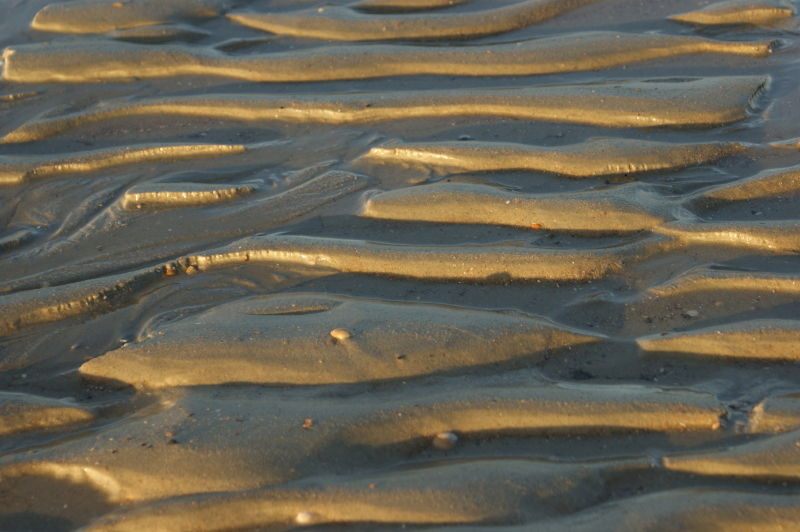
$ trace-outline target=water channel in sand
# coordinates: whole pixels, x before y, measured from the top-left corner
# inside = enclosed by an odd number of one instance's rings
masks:
[[[368,530],[649,531],[788,530],[800,527],[800,236],[800,100],[795,3],[789,0],[365,0],[331,3],[302,0],[5,0],[0,9],[0,529],[12,531],[152,531]]]

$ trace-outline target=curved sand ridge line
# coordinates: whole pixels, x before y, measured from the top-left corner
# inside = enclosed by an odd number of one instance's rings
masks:
[[[142,289],[163,278],[166,274],[167,266],[159,266],[155,268],[144,269],[127,274],[103,277],[77,283],[5,295],[0,298],[0,336],[9,334],[21,328],[38,324],[58,321],[92,312],[107,310],[139,294]],[[174,265],[168,266],[174,271]]]
[[[791,254],[800,250],[797,221],[739,222],[701,222],[693,212],[706,210],[710,205],[726,201],[734,202],[800,192],[800,179],[796,179],[797,169],[792,167],[758,174],[750,178],[712,187],[679,199],[667,198],[657,193],[657,189],[648,184],[632,183],[607,189],[565,193],[533,194],[511,193],[491,186],[454,183],[439,183],[382,192],[369,198],[360,216],[391,220],[502,225],[539,230],[581,231],[597,235],[646,230],[669,237],[678,243],[692,245],[711,245]],[[579,157],[576,166],[584,164]],[[606,161],[600,160],[598,164],[602,167]]]
[[[20,83],[79,83],[169,77],[184,75],[210,75],[259,82],[294,82],[360,79],[404,75],[455,75],[476,76],[529,75],[600,69],[653,59],[700,53],[719,53],[764,57],[770,53],[771,41],[739,42],[717,41],[690,36],[644,35],[607,32],[588,32],[505,44],[450,47],[395,45],[330,46],[299,51],[233,56],[214,49],[182,45],[148,46],[110,42],[83,41],[60,43],[57,47],[38,44],[10,46],[4,52],[5,66],[2,79]]]
[[[487,522],[495,524],[494,529],[512,532],[649,532],[751,530],[778,532],[791,529],[800,518],[800,508],[796,496],[707,489],[682,489],[638,496],[604,504],[589,505],[593,499],[599,503],[609,498],[600,494],[614,478],[627,473],[633,476],[637,470],[634,463],[607,463],[587,467],[580,474],[568,475],[571,465],[561,464],[562,476],[554,477],[547,474],[552,467],[519,464],[520,471],[532,475],[519,483],[523,486],[538,485],[537,493],[524,503],[535,503],[530,513],[524,510],[527,504],[521,504],[516,514],[500,517],[502,505],[483,522],[465,523],[463,519],[444,523],[440,520],[422,521],[418,525],[451,525],[446,528],[424,528],[438,531],[475,532],[486,530]],[[208,532],[227,530],[224,519],[243,527],[258,526],[259,504],[272,505],[255,494],[248,494],[239,501],[231,495],[159,504],[100,520],[83,529],[92,532],[124,532],[147,529],[156,532],[197,530],[205,524]],[[356,488],[352,494],[336,496],[319,488],[303,491],[311,500],[303,507],[296,498],[278,497],[293,508],[319,508],[317,513],[302,509],[310,524],[344,521],[386,523],[389,517],[399,518],[396,523],[413,523],[412,515],[402,511],[409,502],[403,497],[403,506],[388,509],[373,506],[376,496]],[[498,461],[499,471],[508,471],[509,478],[518,483],[513,460]],[[432,503],[447,504],[445,500],[435,499],[431,494],[431,500],[420,500],[420,513]],[[494,495],[507,505],[506,485],[500,485]],[[559,510],[541,507],[541,498],[548,495]],[[363,504],[349,501],[363,493]],[[565,515],[564,507],[579,511],[573,515]],[[519,525],[520,515],[531,522]],[[465,489],[474,490],[474,486],[466,484]],[[334,510],[332,498],[339,504]],[[368,511],[375,512],[375,516],[368,517]],[[555,488],[560,481],[565,487]],[[496,476],[487,472],[489,479]]]
[[[734,361],[793,361],[800,360],[800,321],[792,320],[767,319],[731,323],[682,332],[648,336],[637,339],[637,343],[647,356],[657,356],[680,355],[692,357]]]
[[[321,477],[333,473],[382,469],[407,462],[409,457],[426,451],[439,431],[453,431],[463,441],[542,435],[574,435],[597,436],[644,431],[658,433],[679,433],[690,431],[715,437],[725,410],[711,395],[683,390],[666,391],[647,386],[561,386],[527,381],[523,386],[488,387],[472,380],[452,389],[415,388],[412,401],[405,386],[401,391],[350,395],[333,401],[327,393],[309,398],[309,389],[261,390],[255,396],[252,389],[230,387],[196,392],[168,403],[154,413],[130,418],[100,428],[96,437],[78,438],[33,454],[8,457],[0,466],[0,475],[7,477],[39,475],[75,475],[74,483],[93,485],[113,502],[145,500],[213,492],[234,492],[274,486],[306,477]],[[168,445],[166,433],[172,432],[178,444]],[[311,428],[300,428],[311,415]]]
[[[16,248],[32,240],[39,235],[39,231],[29,227],[22,227],[5,236],[0,237],[0,251]]]
[[[256,191],[255,187],[245,185],[237,186],[174,182],[167,183],[147,183],[138,185],[126,191],[122,198],[122,207],[127,210],[132,210],[144,207],[157,208],[167,208],[212,205],[228,202],[247,196]]]
[[[241,4],[241,1],[221,0],[125,0],[118,2],[110,0],[74,0],[48,5],[36,14],[30,26],[35,30],[65,33],[104,33],[109,31],[178,22],[187,22],[203,20],[218,17],[233,4]]]
[[[444,8],[462,4],[473,1],[474,0],[360,0],[348,4],[348,7],[369,13],[401,12],[431,10]]]
[[[543,249],[500,244],[476,246],[437,246],[381,244],[355,240],[298,236],[259,236],[241,240],[226,247],[191,256],[187,260],[201,270],[237,264],[246,260],[273,264],[310,266],[330,271],[380,275],[401,278],[452,280],[475,282],[497,282],[528,281],[540,279],[563,280],[589,280],[602,278],[612,273],[623,271],[627,263],[641,260],[660,253],[665,243],[663,239],[654,238],[642,243],[625,244],[613,247],[584,250]]]
[[[452,280],[472,282],[515,282],[543,279],[558,280],[594,280],[623,271],[626,265],[660,255],[667,251],[688,245],[718,246],[769,253],[795,253],[800,247],[798,221],[733,224],[705,222],[698,226],[691,222],[670,222],[653,228],[655,235],[635,242],[608,247],[572,250],[540,248],[503,244],[472,246],[438,246],[382,244],[355,240],[298,236],[258,236],[241,240],[226,247],[191,256],[187,260],[201,270],[249,261],[288,265],[301,265],[347,273],[373,274],[401,278]]]
[[[490,186],[453,183],[437,183],[382,192],[369,198],[360,215],[366,217],[394,220],[468,224],[488,224],[556,231],[579,231],[594,234],[614,234],[651,229],[681,215],[680,204],[663,199],[650,186],[624,185],[604,190],[546,194],[517,194]]]
[[[75,428],[75,425],[83,424],[95,420],[95,414],[89,410],[68,404],[62,401],[24,394],[5,392],[0,392],[0,436],[5,437],[20,433],[38,430],[53,429]]]
[[[701,270],[691,272],[665,284],[649,289],[648,293],[661,297],[669,297],[708,291],[733,291],[737,292],[752,291],[763,293],[800,294],[800,275],[780,274]]]
[[[677,220],[653,227],[652,231],[659,234],[670,237],[687,245],[699,245],[722,246],[730,248],[757,250],[776,253],[793,254],[800,252],[800,221],[793,220],[757,222],[698,222],[682,220]]]
[[[799,433],[797,431],[770,437],[766,439],[732,447],[726,450],[718,450],[702,453],[690,453],[663,457],[663,464],[666,469],[709,476],[743,477],[766,480],[786,480],[797,481],[800,477],[800,446],[798,442]]]
[[[63,174],[91,172],[125,165],[175,161],[244,153],[248,148],[242,145],[203,145],[199,144],[183,145],[146,144],[130,148],[110,148],[57,156],[0,156],[0,185],[18,185],[34,179],[58,176]]]
[[[759,199],[782,195],[796,195],[800,193],[800,165],[790,167],[765,170],[751,177],[734,181],[723,185],[718,185],[692,195],[691,203],[698,208],[711,209],[721,204]]]
[[[699,10],[694,11],[670,17],[670,20],[691,24],[704,25],[727,25],[734,24],[771,25],[792,18],[796,10],[790,1],[784,0],[729,0],[711,4]]]
[[[506,117],[614,127],[707,127],[745,119],[755,97],[767,88],[770,78],[763,76],[696,78],[682,80],[636,80],[512,89],[392,92],[365,94],[321,95],[300,95],[290,99],[280,96],[258,95],[224,95],[154,98],[121,102],[109,102],[99,107],[61,116],[39,119],[24,125],[3,137],[5,143],[26,142],[43,139],[84,125],[116,118],[156,115],[192,116],[247,121],[271,121],[297,123],[360,124],[394,120],[445,117]]]
[[[271,489],[232,494],[218,494],[167,501],[99,520],[83,529],[87,532],[130,532],[144,530],[159,532],[217,531],[286,525],[295,520],[303,525],[360,524],[375,526],[380,524],[441,525],[474,524],[500,526],[561,516],[607,501],[610,481],[627,473],[632,476],[648,467],[641,462],[608,461],[587,465],[557,464],[521,459],[505,458],[489,460],[452,461],[429,466],[370,475],[368,481],[362,478],[332,480],[320,479],[312,484],[301,482]]]
[[[625,139],[601,138],[578,144],[555,147],[543,147],[509,143],[470,141],[418,143],[391,143],[373,148],[361,159],[387,164],[421,165],[442,172],[456,171],[483,172],[492,172],[521,170],[546,172],[578,178],[602,177],[668,170],[674,170],[715,161],[747,150],[749,146],[738,143],[727,143],[717,142],[694,144],[679,144]]]
[[[598,0],[523,0],[515,4],[487,10],[449,14],[414,14],[383,17],[361,13],[346,6],[328,5],[283,13],[228,13],[228,18],[242,25],[272,33],[300,37],[342,41],[393,40],[462,40],[503,33],[536,24],[583,6],[593,3]]]
[[[539,361],[550,351],[598,341],[599,337],[570,330],[534,318],[419,304],[397,304],[337,297],[307,295],[253,298],[217,307],[205,313],[150,332],[147,339],[106,354],[81,366],[81,374],[86,378],[115,379],[141,387],[154,388],[235,383],[316,385],[321,384],[365,382],[405,378],[476,366],[521,360]],[[331,339],[329,332],[339,328],[347,329],[352,336],[342,340]]]

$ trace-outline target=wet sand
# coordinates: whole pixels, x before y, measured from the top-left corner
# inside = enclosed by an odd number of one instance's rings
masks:
[[[166,531],[367,530],[648,531],[791,530],[800,527],[800,210],[800,143],[796,5],[788,0],[665,0],[357,0],[334,5],[308,0],[34,0],[0,5],[0,529],[12,531]]]

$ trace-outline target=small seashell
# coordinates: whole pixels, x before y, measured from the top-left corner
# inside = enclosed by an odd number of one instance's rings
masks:
[[[298,513],[295,518],[295,523],[303,525],[311,524],[314,520],[314,516],[313,512],[307,511],[303,511]]]
[[[450,432],[441,432],[434,437],[433,442],[433,447],[438,450],[450,450],[454,448],[458,440],[458,438],[454,433]]]
[[[190,267],[187,267],[185,273],[188,275],[194,275],[198,273],[199,273],[199,271],[196,267],[192,266],[188,266]]]
[[[352,338],[352,333],[345,329],[335,329],[330,332],[330,335],[337,340],[346,340]]]

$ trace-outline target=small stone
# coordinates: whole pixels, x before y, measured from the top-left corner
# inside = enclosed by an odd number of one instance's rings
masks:
[[[699,311],[697,310],[691,309],[693,310],[688,310],[686,311],[686,315],[693,318],[699,316]]]
[[[458,440],[458,438],[454,433],[450,432],[441,432],[434,437],[433,442],[433,447],[438,450],[450,450],[454,448]]]
[[[192,266],[188,266],[190,267],[187,267],[185,273],[188,275],[194,275],[198,273],[199,273],[199,271],[196,267]]]
[[[307,418],[304,422],[302,426],[303,429],[310,429],[313,425],[313,421],[311,418]]]
[[[352,338],[352,333],[345,329],[335,329],[330,332],[330,335],[337,340],[346,340]]]
[[[167,441],[168,446],[169,445],[176,445],[178,443],[175,439],[171,439]]]
[[[167,438],[171,438],[175,436],[175,433],[170,431],[171,432],[166,432],[165,435]]]
[[[307,511],[303,511],[298,513],[294,520],[297,524],[304,525],[310,524],[314,521],[314,516],[313,512]]]

